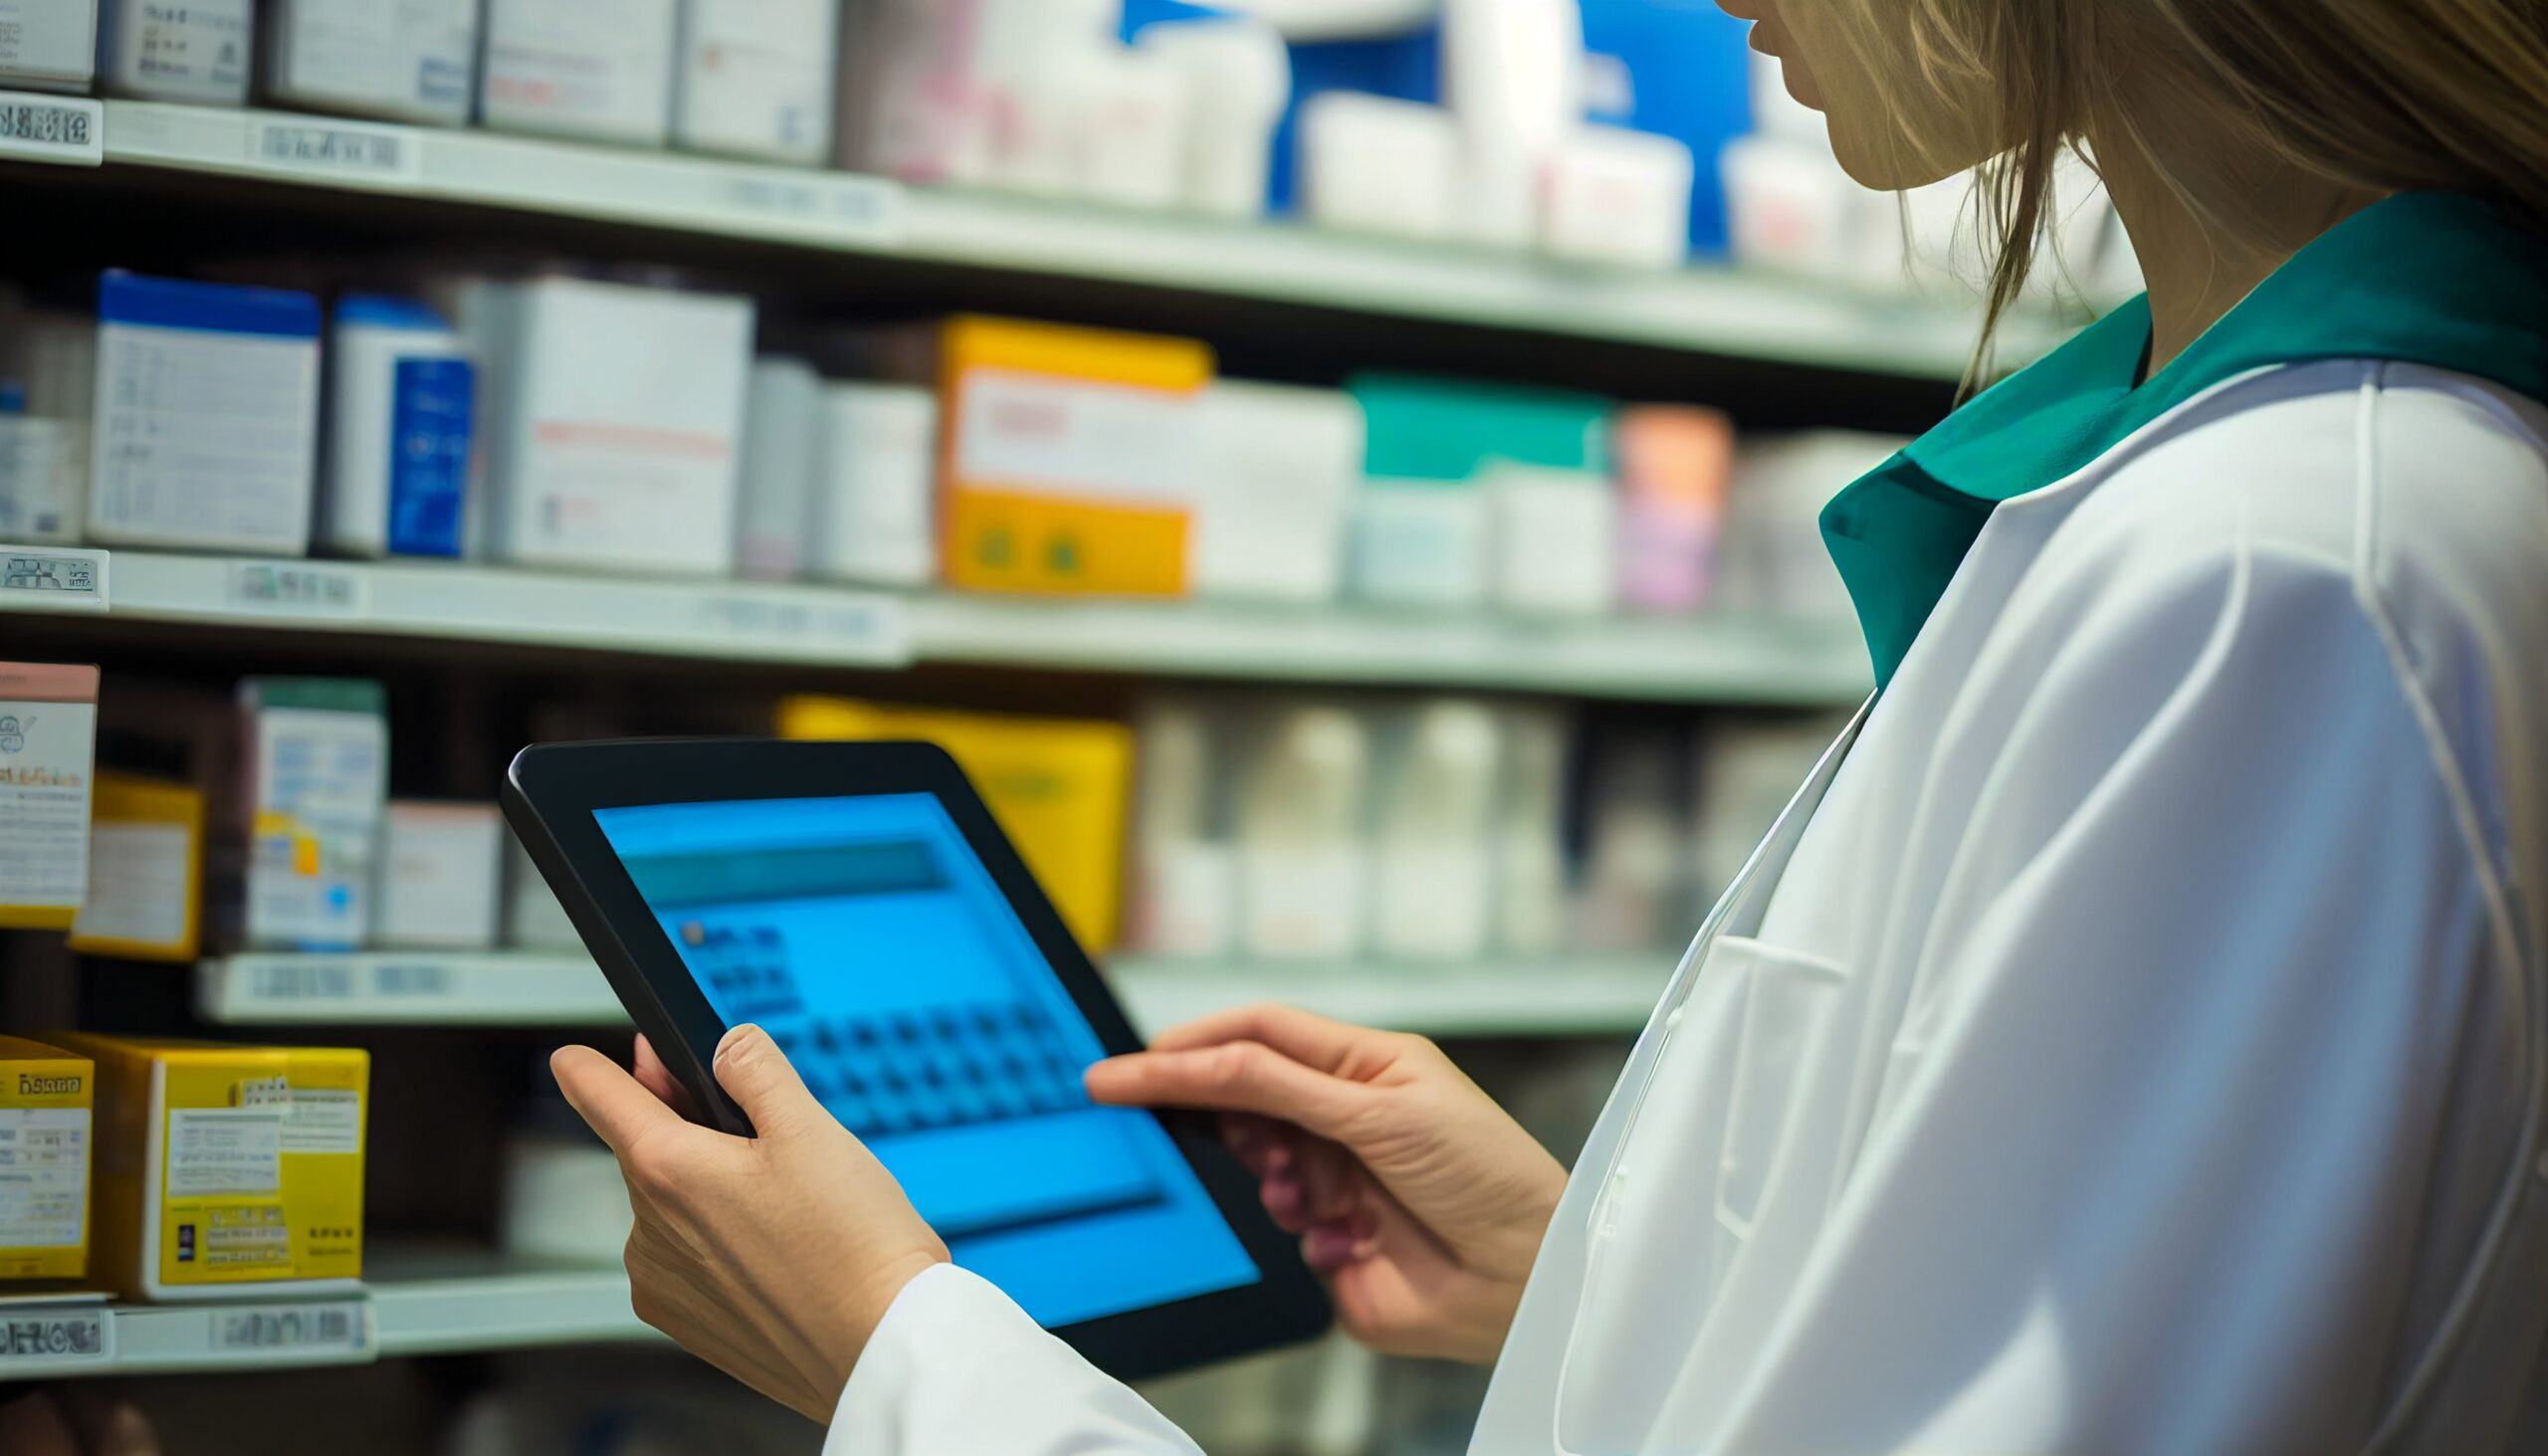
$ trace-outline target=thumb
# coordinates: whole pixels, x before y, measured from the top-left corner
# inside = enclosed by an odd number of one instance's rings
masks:
[[[824,1114],[784,1054],[764,1029],[746,1022],[730,1029],[720,1041],[712,1063],[719,1084],[749,1119],[758,1138],[781,1136]]]

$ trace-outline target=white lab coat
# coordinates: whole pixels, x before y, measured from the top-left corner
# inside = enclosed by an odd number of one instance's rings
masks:
[[[2541,1138],[2548,1023],[2548,411],[2474,379],[2400,365],[2337,360],[2232,379],[2148,426],[2076,476],[1999,507],[1887,690],[1827,759],[1694,945],[1577,1163],[1492,1383],[1475,1453],[2502,1452],[2548,1450],[2537,1399],[2548,1355],[2548,1168]],[[966,1273],[926,1274],[900,1297],[843,1394],[829,1451],[873,1456],[1189,1451],[1183,1436]]]

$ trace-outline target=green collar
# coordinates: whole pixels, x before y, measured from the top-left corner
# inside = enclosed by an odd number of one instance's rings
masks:
[[[2411,193],[2384,200],[2352,216],[2303,249],[2146,383],[2135,385],[2152,331],[2146,295],[2115,311],[2048,355],[1982,394],[1831,501],[1819,518],[1826,544],[1856,606],[1880,685],[1890,679],[1997,505],[2069,478],[2150,422],[2215,386],[2258,368],[2340,358],[2405,362],[2472,375],[2548,402],[2548,271],[2540,267],[2542,243],[2480,200],[2455,193]]]

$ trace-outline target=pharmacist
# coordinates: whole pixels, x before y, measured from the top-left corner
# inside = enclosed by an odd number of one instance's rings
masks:
[[[1732,0],[1865,184],[1907,187],[1999,155],[2012,181],[1985,194],[2005,242],[1995,297],[2016,296],[2057,142],[2082,138],[2106,172],[2151,290],[1839,494],[1823,520],[1884,684],[1701,932],[1571,1175],[1426,1043],[1268,1008],[1213,1016],[1089,1074],[1101,1101],[1212,1107],[1360,1338],[1383,1350],[1496,1363],[1473,1449],[1483,1453],[2507,1452],[2548,1450],[2548,37],[2538,0],[2185,0],[2044,6],[2037,0]],[[746,1144],[678,1120],[651,1060],[635,1080],[587,1050],[559,1054],[565,1090],[625,1157],[640,1212],[629,1252],[639,1311],[712,1360],[832,1427],[832,1451],[923,1455],[1188,1451],[1184,1436],[945,1256],[878,1164],[815,1106],[764,1035],[732,1035],[717,1071],[766,1136]]]

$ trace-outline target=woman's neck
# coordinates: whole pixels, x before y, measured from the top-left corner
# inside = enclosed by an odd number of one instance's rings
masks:
[[[2381,195],[2313,177],[2288,166],[2236,164],[2236,159],[2214,158],[2223,185],[2208,190],[2189,182],[2183,191],[2163,176],[2146,151],[2133,144],[2103,145],[2092,136],[2089,146],[2136,252],[2147,284],[2153,330],[2147,371],[2157,373],[2300,248]],[[2206,206],[2207,195],[2230,200]]]

